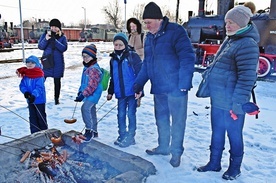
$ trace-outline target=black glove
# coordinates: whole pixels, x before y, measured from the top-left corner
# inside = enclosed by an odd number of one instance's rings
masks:
[[[83,93],[80,91],[77,93],[77,97],[78,96]]]
[[[52,31],[51,32],[51,38],[55,39],[55,37],[56,33]]]
[[[31,95],[29,98],[29,103],[34,103],[35,99],[36,99],[34,95]]]
[[[24,95],[25,98],[27,99],[31,97],[31,93],[29,92],[25,92]]]
[[[85,97],[81,94],[77,97],[76,98],[74,101],[77,102],[81,102],[84,98]]]

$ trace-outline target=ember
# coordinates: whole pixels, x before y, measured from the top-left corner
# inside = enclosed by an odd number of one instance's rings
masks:
[[[86,154],[76,151],[68,146],[60,147],[55,147],[55,146],[48,150],[46,149],[34,150],[30,155],[24,162],[26,168],[14,173],[17,175],[10,174],[11,180],[18,182],[22,182],[19,180],[29,180],[25,182],[28,182],[33,180],[38,180],[42,182],[53,180],[56,182],[70,183],[73,182],[98,182],[105,181],[121,173],[107,163],[97,160]],[[71,156],[68,159],[68,153]],[[62,154],[58,152],[62,150]]]
[[[126,180],[133,182],[142,182],[145,178],[151,174],[155,174],[156,170],[153,164],[141,158],[118,150],[93,140],[88,143],[82,143],[78,144],[73,141],[72,137],[76,136],[78,133],[74,131],[67,132],[66,134],[62,134],[58,131],[54,129],[50,129],[43,133],[43,132],[36,134],[36,136],[28,136],[24,138],[13,141],[8,144],[10,148],[5,147],[5,151],[0,145],[0,150],[3,150],[4,156],[0,156],[0,163],[3,169],[0,173],[0,180],[6,182],[16,182],[20,183],[39,182],[54,182],[70,183],[74,182],[78,183],[103,182],[116,182],[117,179]],[[63,146],[57,146],[53,144],[51,140],[52,135],[48,134],[60,134],[55,137],[62,137]],[[34,142],[42,147],[34,146]]]

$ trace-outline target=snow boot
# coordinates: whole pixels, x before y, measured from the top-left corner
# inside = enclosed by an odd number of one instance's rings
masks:
[[[219,172],[221,169],[221,161],[223,149],[222,150],[218,150],[213,148],[210,146],[210,151],[211,151],[210,155],[210,159],[208,163],[204,166],[202,166],[198,168],[197,169],[198,172],[203,172],[212,171]]]
[[[147,149],[145,152],[149,155],[169,155],[170,153],[170,152],[168,148],[160,148],[160,146],[157,147],[152,149]]]
[[[127,134],[125,137],[119,144],[120,147],[127,147],[131,145],[134,145],[135,143],[134,134]]]
[[[55,98],[55,105],[56,105],[60,104],[59,99],[60,98]]]
[[[93,131],[93,138],[97,138],[99,136],[97,131]]]
[[[85,132],[85,134],[83,135],[86,139],[84,141],[88,142],[92,139],[93,135],[93,131],[88,129],[86,129]]]
[[[179,155],[172,155],[172,157],[170,161],[170,164],[174,167],[178,167],[180,164],[181,160],[181,156]]]
[[[230,164],[227,170],[223,175],[222,178],[226,180],[234,180],[238,177],[239,177],[241,173],[240,169],[243,157],[243,155],[238,157],[234,157],[231,155],[229,160]]]
[[[119,135],[117,139],[116,140],[115,142],[114,140],[114,145],[118,145],[123,141],[124,137],[125,136]]]

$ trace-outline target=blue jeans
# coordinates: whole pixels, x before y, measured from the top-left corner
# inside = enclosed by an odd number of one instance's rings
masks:
[[[45,111],[45,104],[32,104],[28,103],[29,113],[30,129],[31,133],[34,133],[39,131],[48,129],[47,121],[46,117],[47,118]]]
[[[212,130],[211,145],[212,149],[221,150],[225,149],[224,148],[225,142],[225,137],[226,131],[230,144],[230,154],[235,157],[239,157],[243,155],[244,148],[242,130],[243,130],[245,115],[238,115],[237,114],[238,118],[237,120],[233,120],[230,115],[230,112],[225,110],[220,109],[213,107],[211,107],[211,124]]]
[[[134,136],[135,135],[136,127],[136,117],[137,101],[136,101],[134,96],[127,96],[129,97],[119,98],[118,101],[118,109],[117,107],[118,112],[117,116],[118,122],[118,126],[119,130],[118,132],[121,137],[123,137],[128,133]],[[126,120],[126,116],[128,117],[128,123],[129,121],[128,130],[127,132]]]
[[[182,156],[184,149],[183,144],[186,124],[187,114],[187,107],[188,95],[175,96],[171,94],[154,94],[154,102],[155,116],[158,133],[158,141],[159,149],[165,151],[170,150],[171,154]],[[172,119],[172,123],[170,122],[170,118]]]
[[[81,109],[83,121],[84,121],[86,129],[92,129],[93,131],[97,131],[97,121],[96,108],[96,104],[92,102],[88,101],[85,101],[82,106]]]

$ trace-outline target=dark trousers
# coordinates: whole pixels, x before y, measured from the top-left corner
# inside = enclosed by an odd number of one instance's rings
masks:
[[[54,78],[54,95],[55,99],[59,99],[60,95],[61,85],[61,78]],[[45,82],[47,78],[48,77],[45,77]]]
[[[242,133],[244,124],[245,115],[238,115],[238,119],[237,120],[233,120],[230,115],[230,112],[225,110],[220,109],[213,107],[211,107],[211,125],[212,129],[211,146],[214,149],[220,150],[222,151],[224,149],[226,132],[230,143],[230,152],[232,156],[238,157],[243,155],[244,150],[243,137]]]
[[[128,133],[133,136],[135,135],[136,131],[136,116],[137,106],[137,102],[135,99],[134,95],[132,96],[130,96],[118,99],[118,109],[117,107],[118,112],[117,117],[118,121],[119,135],[123,137],[124,136]],[[126,115],[128,118],[128,126],[127,128],[126,119]]]
[[[171,154],[182,156],[184,149],[183,144],[186,125],[188,95],[183,95],[175,96],[170,93],[168,94],[154,94],[154,104],[155,116],[158,133],[158,144],[160,149],[166,151],[170,149]]]
[[[47,120],[45,110],[45,104],[28,104],[29,111],[29,115],[30,129],[31,133],[34,133],[39,131],[48,129]]]
[[[54,87],[55,95],[55,99],[59,99],[61,87],[61,78],[54,78]]]

